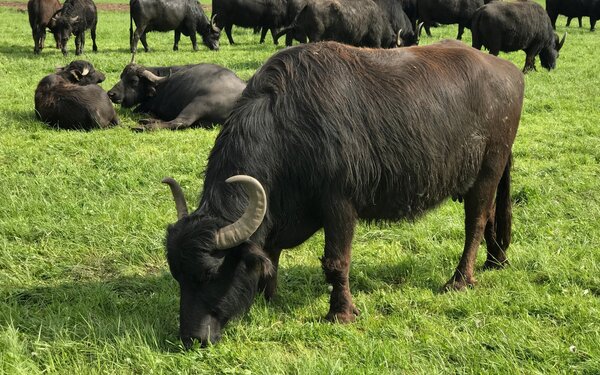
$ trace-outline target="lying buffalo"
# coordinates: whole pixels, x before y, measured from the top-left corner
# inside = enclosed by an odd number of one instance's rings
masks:
[[[307,44],[285,49],[271,57],[253,76],[219,134],[208,159],[202,193],[196,211],[189,213],[180,187],[171,177],[164,180],[172,189],[179,220],[167,229],[166,245],[169,268],[180,287],[180,336],[187,347],[196,339],[203,345],[216,342],[228,320],[247,311],[260,290],[269,300],[276,291],[278,263],[281,250],[298,246],[323,227],[326,245],[321,265],[331,289],[329,321],[352,322],[358,313],[351,296],[349,278],[353,232],[358,220],[388,222],[417,217],[453,196],[463,197],[465,213],[465,240],[463,254],[455,272],[444,288],[456,291],[475,284],[474,272],[478,247],[483,237],[487,244],[486,268],[502,267],[507,261],[506,253],[511,237],[511,210],[510,187],[511,149],[520,119],[524,92],[524,76],[513,64],[452,40],[428,46],[393,49],[363,49],[331,42]]]
[[[67,54],[67,43],[71,35],[75,35],[76,56],[82,54],[85,42],[85,31],[89,29],[90,31],[94,52],[98,50],[96,42],[97,11],[96,6],[92,0],[66,0],[62,8],[51,18],[50,25],[59,46],[64,56]]]
[[[224,122],[244,88],[246,84],[231,71],[221,66],[210,64],[161,68],[161,74],[156,72],[156,68],[149,69],[133,63],[126,66],[121,74],[120,80],[108,93],[111,100],[125,107],[137,106],[135,111],[154,115],[157,119],[141,120],[141,126],[135,130],[170,129],[178,129],[185,128],[195,125],[207,125]]]
[[[489,50],[490,54],[498,55],[500,51],[507,52],[522,50],[527,54],[523,72],[535,70],[535,58],[539,54],[541,65],[545,68],[550,70],[555,68],[559,52],[565,42],[566,32],[561,41],[554,32],[549,18],[543,8],[538,4],[532,1],[505,2],[501,1],[496,1],[479,8],[473,17],[472,30],[473,37],[472,46],[480,50],[483,45]]]
[[[79,129],[88,130],[98,127],[103,128],[118,124],[119,119],[107,94],[97,83],[104,81],[104,74],[95,70],[92,64],[85,61],[75,61],[63,68],[59,68],[55,74],[51,74],[43,78],[38,85],[35,92],[35,108],[37,117],[46,123],[56,128],[67,129]]]
[[[568,17],[567,26],[569,26],[572,18],[578,17],[579,27],[582,27],[582,23],[581,19],[584,15],[590,17],[590,31],[594,31],[596,22],[600,17],[600,0],[546,0],[546,10],[551,21],[552,27],[555,29],[557,19],[559,14],[564,15]]]
[[[137,51],[137,44],[140,39],[146,52],[149,50],[145,34],[150,31],[166,31],[175,30],[173,50],[178,50],[178,44],[182,33],[190,38],[194,51],[198,51],[196,33],[200,33],[204,45],[213,50],[219,50],[220,29],[214,25],[213,21],[208,19],[197,0],[130,0],[130,49],[133,54]],[[133,30],[133,20],[136,26],[135,33]]]

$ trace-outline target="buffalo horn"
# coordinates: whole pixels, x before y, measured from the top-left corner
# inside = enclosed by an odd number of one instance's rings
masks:
[[[217,15],[216,13],[211,15],[210,24],[212,29],[216,31],[218,31],[219,30],[215,23],[214,22],[215,19]]]
[[[216,245],[217,249],[228,249],[236,246],[247,240],[258,228],[261,224],[265,215],[267,207],[267,203],[266,194],[261,184],[255,178],[245,175],[237,175],[226,179],[227,184],[236,182],[242,184],[249,198],[249,202],[241,218],[229,225],[218,230],[216,234]]]
[[[188,210],[184,195],[182,190],[180,186],[177,181],[170,177],[165,177],[161,182],[166,184],[170,187],[176,206],[178,221],[184,217],[188,216]]]
[[[84,68],[81,74],[82,76],[86,76],[89,72],[89,68],[87,67],[85,68]]]
[[[400,29],[397,34],[396,39],[396,45],[397,47],[401,47],[402,45],[402,41],[400,36],[402,31],[402,29]]]
[[[70,20],[71,23],[75,23],[79,18],[79,16],[74,16],[76,17],[71,17]]]
[[[417,42],[420,38],[420,37],[422,30],[424,26],[424,22],[422,22],[417,25]]]
[[[563,36],[558,45],[557,50],[557,51],[561,51],[559,50],[563,47],[567,34],[567,32],[565,32]]]
[[[151,72],[147,70],[145,70],[140,74],[144,77],[153,83],[159,82],[161,80],[165,78],[165,77],[156,76],[156,75]]]

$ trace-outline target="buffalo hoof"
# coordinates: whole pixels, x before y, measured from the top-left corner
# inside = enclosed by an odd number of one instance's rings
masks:
[[[178,46],[173,46],[173,51],[178,51]]]
[[[509,265],[508,259],[501,260],[493,259],[487,259],[484,264],[483,267],[484,270],[488,270],[501,269]]]
[[[355,321],[356,317],[360,315],[360,311],[354,306],[350,306],[352,307],[347,311],[341,312],[330,312],[326,315],[325,319],[331,322],[336,323],[351,323]]]
[[[442,289],[443,292],[458,291],[462,291],[475,286],[477,282],[473,277],[466,278],[461,275],[457,275],[455,274],[444,286]]]

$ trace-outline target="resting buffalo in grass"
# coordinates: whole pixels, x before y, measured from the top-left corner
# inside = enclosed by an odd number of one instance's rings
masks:
[[[139,126],[133,130],[180,129],[196,125],[206,126],[215,123],[223,123],[228,116],[234,104],[246,86],[244,82],[231,71],[221,66],[210,64],[199,64],[190,66],[176,67],[172,70],[172,74],[165,72],[168,68],[162,68],[163,77],[140,65],[128,64],[123,71],[120,80],[108,93],[111,100],[125,107],[132,107],[137,105],[136,111],[150,114],[158,118],[141,120]]]
[[[90,29],[91,37],[93,44],[93,52],[97,51],[96,39],[97,11],[95,4],[92,0],[66,0],[62,8],[51,18],[50,25],[63,55],[67,55],[67,43],[71,35],[75,35],[76,55],[80,55],[83,51],[85,42],[85,30]]]
[[[190,37],[194,51],[198,51],[196,33],[200,33],[204,45],[213,50],[219,50],[220,30],[212,21],[208,19],[197,0],[130,0],[130,49],[133,54],[137,51],[137,44],[140,39],[146,52],[150,51],[146,39],[146,33],[150,31],[166,31],[175,30],[173,50],[178,50],[178,44],[182,33]],[[136,25],[135,33],[133,29],[134,20]]]
[[[558,15],[564,15],[568,17],[567,26],[569,26],[572,18],[578,17],[579,23],[579,27],[582,27],[581,18],[585,16],[590,17],[590,31],[594,31],[596,22],[600,17],[600,0],[546,0],[546,9],[547,13],[550,18],[552,26],[555,30]]]
[[[388,17],[378,4],[371,0],[347,0],[342,3],[337,0],[310,0],[295,18],[291,25],[284,28],[276,35],[276,40],[284,34],[306,36],[310,42],[329,41],[335,41],[356,46],[382,48],[391,48],[401,44],[398,34],[393,30]]]
[[[35,108],[37,117],[46,123],[56,128],[67,129],[79,129],[88,130],[99,127],[103,128],[118,124],[119,120],[106,92],[96,84],[104,81],[104,74],[95,70],[91,63],[79,60],[71,63],[65,67],[57,69],[56,73],[47,76],[41,80],[35,92]]]
[[[225,31],[230,44],[234,44],[232,33],[232,29],[233,25],[249,28],[258,28],[263,31],[261,33],[260,43],[263,43],[268,30],[274,31],[278,28],[289,25],[297,14],[303,7],[306,3],[306,0],[267,0],[263,1],[245,0],[212,0],[212,12],[216,17],[215,21],[217,25]],[[273,36],[274,43],[277,44],[276,36]]]
[[[425,30],[428,36],[431,36],[430,29],[435,23],[446,24],[458,24],[458,30],[457,39],[461,40],[465,28],[470,29],[472,17],[476,10],[491,0],[418,0],[418,8],[419,20],[424,23]]]
[[[555,68],[557,59],[566,37],[566,32],[561,40],[554,32],[549,18],[543,8],[535,2],[527,0],[522,0],[515,2],[492,2],[480,8],[473,16],[472,32],[473,36],[472,47],[479,49],[484,45],[490,53],[497,56],[500,51],[507,52],[522,50],[527,54],[523,72],[535,70],[535,58],[539,54],[541,65],[545,68],[550,70]]]
[[[506,251],[511,240],[511,213],[510,182],[511,150],[520,118],[524,89],[524,76],[512,63],[479,51],[453,40],[432,45],[389,50],[356,48],[332,42],[306,44],[283,50],[271,57],[251,79],[221,131],[209,156],[199,208],[189,214],[181,188],[171,177],[164,180],[172,189],[179,220],[167,228],[166,246],[169,268],[180,287],[180,336],[187,347],[196,339],[203,345],[217,341],[226,322],[249,309],[259,290],[270,300],[276,291],[278,262],[281,250],[298,246],[323,227],[326,242],[322,264],[326,280],[332,287],[327,320],[351,323],[359,313],[352,301],[348,277],[353,233],[357,220],[385,222],[416,218],[451,197],[460,195],[465,205],[465,239],[463,255],[445,290],[459,290],[475,284],[474,269],[479,242],[485,237],[487,248],[486,268],[501,267],[507,263]]]
[[[46,28],[49,27],[50,21],[52,17],[60,8],[60,4],[58,0],[29,0],[27,6],[29,21],[32,30],[32,34],[34,42],[34,53],[37,54],[44,48],[46,33]],[[58,39],[56,40],[56,45],[59,46]]]

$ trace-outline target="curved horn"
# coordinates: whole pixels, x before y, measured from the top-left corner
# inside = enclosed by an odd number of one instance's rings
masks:
[[[85,67],[82,72],[81,74],[82,76],[86,76],[89,72],[89,68],[87,67]]]
[[[145,70],[140,74],[144,77],[153,83],[159,82],[159,81],[164,79],[166,77],[162,77],[158,76],[147,70]]]
[[[216,13],[211,15],[210,23],[211,27],[214,31],[220,31],[220,30],[217,26],[214,21],[216,18],[217,14]]]
[[[170,177],[165,177],[161,182],[166,184],[170,187],[176,206],[178,221],[184,217],[188,216],[188,210],[184,195],[182,190],[180,186],[177,181]]]
[[[567,34],[567,32],[565,32],[557,47],[557,51],[561,51],[559,50],[563,47]]]
[[[420,37],[422,30],[424,26],[424,22],[421,22],[421,23],[417,25],[417,42],[420,38]]]
[[[400,36],[402,31],[402,29],[400,29],[397,34],[396,39],[396,45],[397,47],[401,47],[402,45],[402,40]]]
[[[232,224],[218,230],[216,234],[216,245],[217,249],[228,249],[234,247],[247,240],[256,231],[263,221],[267,207],[267,201],[266,194],[262,186],[257,180],[252,177],[244,175],[237,175],[226,179],[227,183],[237,182],[242,184],[249,198],[249,203],[242,217]]]

